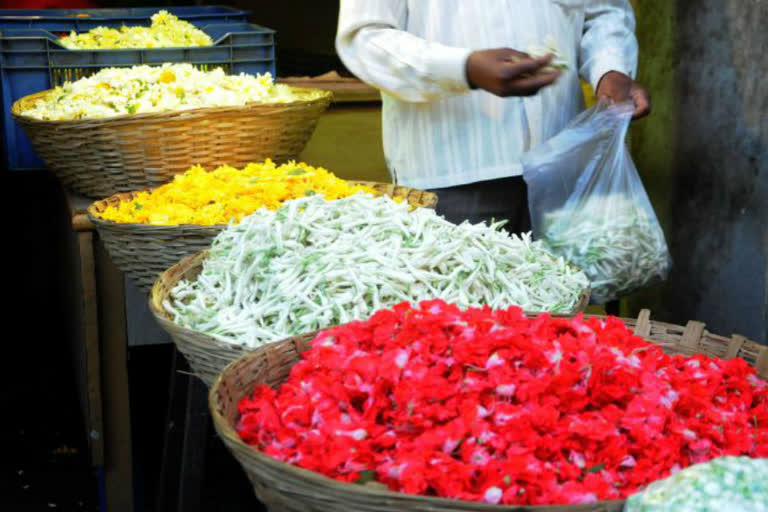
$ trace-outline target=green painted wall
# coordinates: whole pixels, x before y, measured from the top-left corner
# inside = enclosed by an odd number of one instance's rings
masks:
[[[344,179],[390,182],[390,178],[384,157],[382,145],[381,109],[379,101],[365,104],[335,104],[321,117],[311,139],[302,153],[300,159],[313,165],[325,167]]]
[[[669,193],[670,181],[670,169],[675,157],[678,136],[677,113],[678,86],[676,34],[677,24],[677,2],[672,0],[642,0],[634,1],[637,23],[637,34],[641,48],[637,81],[647,87],[652,94],[653,108],[652,115],[633,124],[630,133],[632,154],[660,221],[666,233],[670,233],[672,224],[670,207],[673,195]],[[659,309],[663,300],[661,286],[654,286],[626,299],[622,305],[622,315],[633,316],[642,308]]]

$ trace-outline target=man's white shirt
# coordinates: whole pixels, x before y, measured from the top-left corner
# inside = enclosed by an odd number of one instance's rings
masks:
[[[609,71],[618,71],[634,77],[638,53],[634,15],[629,0],[341,0],[336,46],[343,63],[360,79],[380,89],[382,96],[384,150],[390,172],[397,183],[416,188],[441,188],[521,174],[520,155],[556,134],[584,107],[579,75],[595,87],[602,76]],[[465,75],[466,61],[471,51],[504,47],[524,51],[552,40],[569,67],[554,85],[542,89],[536,96],[524,98],[500,98],[482,90],[470,90]]]

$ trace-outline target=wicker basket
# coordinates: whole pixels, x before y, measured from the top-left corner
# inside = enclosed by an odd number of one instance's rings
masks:
[[[163,302],[170,296],[171,291],[180,280],[194,280],[201,271],[208,252],[203,251],[186,258],[163,273],[153,285],[150,296],[150,309],[161,327],[169,333],[177,348],[186,358],[195,374],[210,386],[225,366],[251,350],[250,348],[221,341],[207,334],[177,325],[163,306]],[[587,307],[589,300],[589,289],[583,291],[579,304],[572,314],[583,311]]]
[[[268,345],[245,355],[227,367],[210,389],[209,404],[216,431],[245,470],[259,499],[273,511],[318,512],[336,511],[349,512],[367,511],[372,512],[398,510],[413,512],[481,511],[596,512],[620,512],[623,502],[613,501],[580,506],[523,507],[499,506],[395,493],[381,488],[342,483],[319,474],[272,459],[242,442],[234,429],[238,416],[237,402],[261,383],[275,387],[286,379],[292,366],[299,361],[299,354],[308,348],[313,336],[307,335]],[[768,348],[739,336],[727,338],[711,334],[704,329],[704,323],[690,322],[686,327],[650,321],[650,312],[645,309],[637,320],[623,320],[638,334],[660,345],[668,352],[687,354],[700,353],[727,358],[742,357],[757,369],[761,378],[768,379]]]
[[[201,226],[195,225],[157,226],[142,224],[118,223],[102,219],[100,215],[109,205],[113,206],[122,201],[129,201],[135,196],[136,192],[117,194],[94,203],[88,209],[88,217],[95,226],[111,257],[116,266],[133,280],[140,290],[148,292],[161,273],[187,256],[208,248],[214,238],[226,225]],[[374,189],[378,194],[403,198],[416,207],[434,208],[437,203],[437,195],[433,193],[385,183],[358,181],[351,181],[352,185],[364,185]]]
[[[296,158],[309,140],[319,118],[330,102],[331,93],[326,91],[319,98],[282,104],[265,104],[253,103],[245,106],[206,108],[160,113],[150,113],[89,120],[45,121],[25,117],[20,114],[51,91],[45,91],[19,99],[12,107],[12,114],[28,135],[36,151],[65,185],[89,197],[105,197],[117,193],[148,188],[170,181],[174,174],[184,171],[197,164],[212,168],[226,163],[236,167],[270,158],[279,163]],[[294,88],[298,94],[309,89]]]

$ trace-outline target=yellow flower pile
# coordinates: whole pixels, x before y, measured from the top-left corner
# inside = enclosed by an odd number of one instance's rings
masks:
[[[207,225],[226,224],[231,221],[239,222],[243,218],[261,208],[276,209],[285,201],[315,194],[321,194],[328,200],[335,200],[361,192],[375,193],[370,187],[350,184],[323,168],[292,162],[278,166],[268,159],[262,163],[251,163],[241,170],[226,165],[209,172],[200,166],[193,167],[170,182],[151,191],[140,192],[132,199],[107,208],[101,215],[103,219],[121,223],[134,223],[156,225],[177,225],[184,224]]]
[[[165,11],[162,10],[151,16],[151,27],[137,26],[115,28],[98,27],[86,32],[77,34],[73,31],[67,36],[60,38],[60,44],[69,49],[128,49],[211,46],[213,42],[207,34],[193,25]]]

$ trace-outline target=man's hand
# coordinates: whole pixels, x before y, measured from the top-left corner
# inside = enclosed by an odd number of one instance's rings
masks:
[[[472,52],[466,62],[466,72],[467,80],[472,88],[480,88],[502,97],[535,95],[541,88],[551,85],[560,75],[560,71],[547,69],[552,59],[552,54],[539,58],[532,58],[527,54],[510,49],[492,49]]]
[[[597,98],[605,98],[618,103],[632,99],[635,105],[635,109],[633,115],[633,119],[638,119],[647,116],[651,111],[651,101],[649,92],[643,87],[632,80],[632,78],[622,73],[614,71],[610,71],[601,78],[596,91]]]

